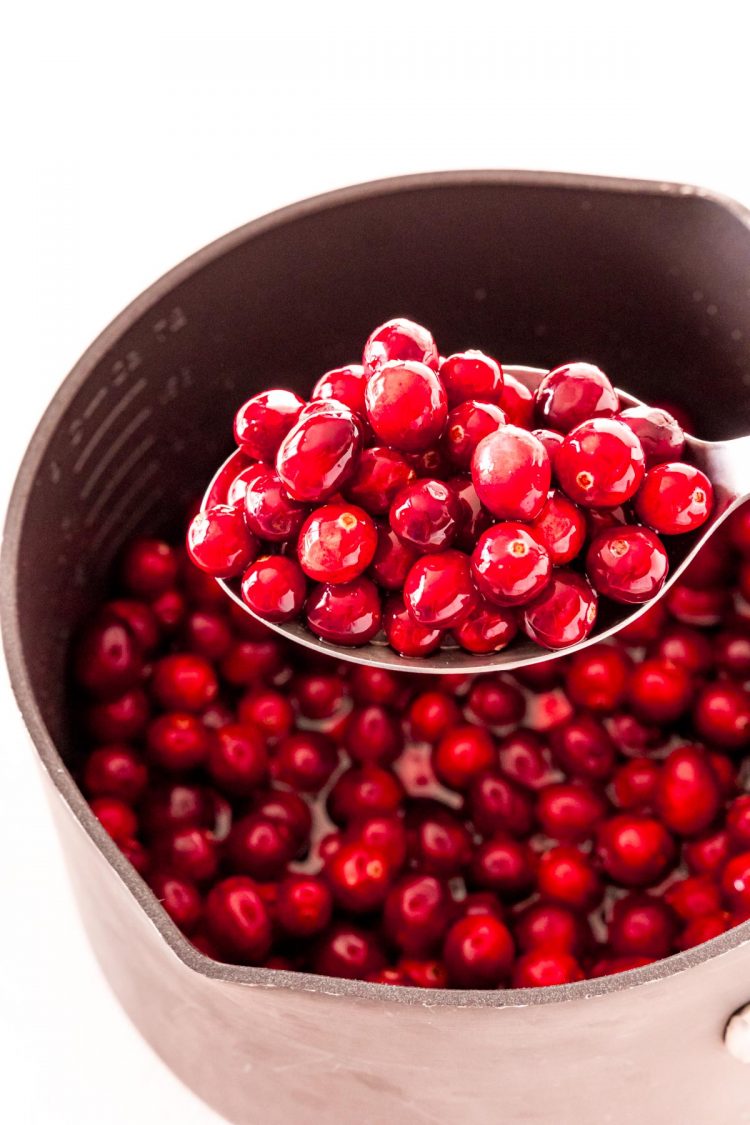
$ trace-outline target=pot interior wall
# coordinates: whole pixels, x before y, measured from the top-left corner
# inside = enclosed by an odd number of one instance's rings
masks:
[[[114,339],[58,422],[45,418],[40,436],[46,447],[30,488],[20,543],[18,600],[24,652],[46,725],[65,754],[70,748],[64,686],[65,654],[71,631],[102,588],[103,578],[124,541],[134,532],[175,529],[187,504],[198,496],[219,459],[229,450],[232,411],[251,392],[276,383],[306,389],[326,368],[357,359],[370,327],[393,315],[405,314],[432,327],[444,353],[470,345],[482,347],[506,361],[547,367],[571,358],[591,359],[609,371],[615,382],[648,399],[683,402],[696,417],[701,435],[716,439],[749,431],[750,235],[739,219],[718,203],[697,196],[483,181],[469,184],[458,178],[377,189],[371,195],[294,214],[287,221],[233,242],[219,258],[207,253],[205,263]]]

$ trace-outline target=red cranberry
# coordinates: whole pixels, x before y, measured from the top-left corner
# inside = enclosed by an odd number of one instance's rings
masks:
[[[208,758],[207,769],[212,778],[221,789],[230,794],[240,796],[247,796],[265,780],[268,767],[268,759],[263,738],[257,729],[249,725],[230,723],[214,733]]]
[[[642,812],[651,811],[655,804],[658,785],[661,772],[661,765],[646,758],[633,758],[618,768],[613,778],[613,794],[615,803],[619,808]]]
[[[392,504],[389,518],[391,527],[401,540],[423,552],[440,552],[450,545],[455,537],[461,516],[461,510],[457,496],[448,485],[436,480],[422,479],[408,486],[399,493]]]
[[[588,911],[600,901],[603,889],[592,863],[591,858],[576,847],[565,845],[559,845],[548,850],[540,856],[537,871],[537,886],[540,893],[546,898],[565,905],[576,911]]]
[[[413,865],[423,873],[449,878],[459,874],[470,862],[472,850],[472,841],[467,829],[461,821],[451,810],[437,802],[427,801],[422,805],[417,805],[407,810],[407,838],[409,855]]]
[[[281,822],[270,820],[257,813],[252,813],[237,821],[232,827],[226,842],[226,854],[234,871],[264,881],[278,878],[285,870],[287,865],[294,857],[296,849],[294,840]]]
[[[501,651],[515,638],[518,628],[512,610],[499,608],[482,600],[468,617],[453,630],[455,639],[464,650],[476,654],[488,654]]]
[[[669,905],[662,900],[647,896],[630,894],[614,903],[608,929],[609,944],[615,954],[622,956],[644,956],[657,958],[669,956],[676,935],[677,921]]]
[[[515,921],[514,933],[519,949],[523,952],[534,950],[551,950],[577,954],[584,943],[585,928],[580,917],[570,908],[559,903],[549,902],[537,902],[525,908]]]
[[[480,677],[475,680],[470,689],[467,699],[467,709],[482,722],[490,726],[504,726],[518,723],[523,719],[526,709],[526,704],[523,694],[514,683],[494,675]]]
[[[728,585],[731,581],[734,557],[728,541],[727,525],[723,524],[702,547],[683,573],[681,580],[684,584],[696,589],[703,589],[714,586]]]
[[[504,384],[500,404],[512,425],[531,430],[534,414],[534,398],[532,392],[517,378],[509,372],[504,371]]]
[[[263,556],[251,565],[244,573],[241,586],[242,599],[251,611],[266,620],[277,623],[289,621],[299,616],[304,606],[307,589],[306,577],[298,564],[292,559],[281,556]]]
[[[428,691],[418,694],[412,702],[408,715],[412,738],[417,741],[424,741],[432,744],[436,743],[447,729],[461,722],[460,711],[452,698],[441,691]]]
[[[676,462],[656,466],[648,471],[635,499],[635,508],[638,518],[661,534],[677,534],[695,530],[707,520],[713,505],[713,489],[710,481],[702,471],[693,466]]]
[[[504,834],[500,834],[490,838],[478,846],[472,859],[469,871],[471,885],[496,892],[503,899],[511,901],[525,898],[533,888],[535,872],[535,857],[527,843]]]
[[[542,739],[533,731],[520,728],[505,736],[498,744],[498,761],[501,769],[505,775],[523,787],[536,790],[547,784],[550,778],[551,767]]]
[[[685,445],[685,436],[681,426],[675,418],[665,410],[643,405],[627,408],[617,415],[617,419],[628,425],[640,442],[644,452],[647,468],[663,462],[677,461],[682,455]]]
[[[187,880],[179,878],[167,873],[158,872],[151,875],[149,882],[154,893],[169,916],[184,933],[191,933],[199,922],[202,912],[202,902],[200,894],[196,886]]]
[[[673,832],[682,836],[695,836],[706,830],[715,819],[721,806],[721,790],[707,753],[699,747],[683,747],[672,751],[663,764],[657,790],[657,808],[666,826]]]
[[[649,644],[661,634],[668,620],[668,615],[663,599],[656,602],[642,613],[633,621],[629,622],[618,630],[618,639],[628,645],[636,646]]]
[[[568,774],[574,777],[592,781],[606,781],[612,776],[616,763],[616,748],[602,723],[592,715],[582,713],[555,727],[550,733],[550,746],[555,759]]]
[[[524,525],[516,522],[497,523],[482,534],[472,555],[472,573],[480,592],[493,603],[502,606],[514,606],[528,603],[543,591],[549,581],[551,573],[551,562],[546,550]]]
[[[430,555],[416,561],[409,571],[404,586],[404,599],[407,609],[418,624],[426,628],[449,628],[459,625],[476,608],[479,598],[472,579],[469,557],[461,552],[451,550]]]
[[[239,575],[257,554],[258,544],[245,522],[243,511],[240,507],[214,506],[196,514],[191,522],[187,536],[187,548],[191,561],[202,570],[214,577],[227,578]]]
[[[553,490],[549,495],[543,507],[532,523],[531,528],[535,536],[548,554],[553,565],[560,566],[571,562],[580,552],[586,537],[587,526],[585,516],[574,504],[559,492]]]
[[[223,486],[222,478],[224,469],[216,480],[217,490],[209,494],[206,501],[211,505],[224,503],[233,508],[238,506],[243,509],[247,490],[268,471],[268,467],[260,462],[256,462],[248,465],[233,477],[230,484],[223,495],[221,490]],[[236,465],[234,457],[231,464],[224,467],[234,472]]]
[[[348,686],[354,701],[358,703],[392,704],[394,699],[398,698],[400,693],[401,681],[396,673],[383,668],[373,667],[366,665],[355,664],[350,666]]]
[[[615,508],[635,495],[644,477],[644,455],[638,439],[626,425],[611,418],[597,418],[582,423],[569,433],[555,458],[555,470],[563,490],[574,502],[593,508]]]
[[[693,682],[689,674],[684,668],[656,659],[647,659],[636,665],[631,675],[629,693],[630,703],[637,716],[648,722],[666,723],[673,722],[681,716],[689,706],[694,692]]]
[[[417,361],[437,372],[439,364],[439,354],[434,340],[430,332],[420,325],[405,318],[395,318],[378,327],[370,334],[364,347],[363,362],[368,375],[380,370],[389,361],[401,360]]]
[[[649,655],[683,667],[690,673],[701,673],[709,670],[714,660],[714,651],[711,641],[705,634],[687,626],[673,625],[666,629],[650,649]]]
[[[539,794],[536,813],[542,831],[548,836],[565,843],[579,843],[592,837],[598,824],[603,820],[607,810],[607,803],[592,787],[582,784],[559,783],[545,787]]]
[[[84,773],[84,787],[91,796],[96,797],[101,796],[114,797],[129,803],[135,802],[142,795],[148,780],[148,772],[139,755],[127,745],[113,744],[97,748],[91,754],[86,763]]]
[[[105,604],[102,616],[103,620],[114,618],[127,628],[142,653],[149,653],[157,646],[159,639],[159,630],[158,623],[151,607],[144,602],[133,599],[120,598],[111,601]]]
[[[269,640],[238,640],[233,644],[221,663],[220,670],[222,677],[232,686],[242,686],[254,684],[260,679],[273,676],[281,667],[282,651],[277,641]]]
[[[428,955],[441,940],[450,922],[452,901],[444,884],[433,876],[417,874],[404,877],[390,889],[385,903],[383,916],[385,933],[389,941],[408,956],[415,957]]]
[[[480,536],[492,523],[492,517],[481,504],[470,476],[458,476],[450,479],[447,483],[457,497],[459,504],[459,521],[454,544],[461,549],[470,553],[473,549]]]
[[[212,667],[205,659],[194,654],[182,653],[163,657],[153,666],[152,689],[159,704],[166,709],[199,712],[212,703],[218,693],[218,683]]]
[[[511,982],[513,988],[540,987],[567,984],[584,979],[584,974],[577,960],[568,953],[558,950],[535,949],[521,956],[514,964]]]
[[[529,794],[499,773],[489,771],[478,776],[472,781],[467,797],[467,813],[479,833],[485,837],[505,832],[518,837],[525,837],[532,832],[535,820],[533,807]]]
[[[750,504],[745,503],[731,514],[727,522],[729,540],[733,547],[745,558],[750,557]]]
[[[297,545],[297,554],[303,570],[312,579],[323,582],[340,583],[348,582],[357,577],[370,565],[377,545],[377,531],[372,520],[362,508],[341,503],[331,503],[314,511],[303,524]]]
[[[307,718],[316,719],[326,719],[334,715],[340,707],[344,699],[344,683],[339,675],[333,672],[328,673],[322,671],[318,673],[311,673],[295,676],[292,687],[293,699],[300,713]]]
[[[543,444],[552,463],[557,452],[564,440],[564,435],[555,431],[544,428],[539,428],[532,430],[533,435]]]
[[[225,616],[214,610],[208,609],[198,609],[189,613],[185,621],[183,630],[186,647],[192,652],[211,662],[219,660],[225,655],[231,644],[232,636],[229,624]]]
[[[750,744],[750,693],[741,686],[730,681],[722,681],[713,684],[709,684],[700,689],[693,708],[693,721],[699,734],[709,742],[726,749],[740,749]]]
[[[612,880],[627,886],[641,887],[656,884],[667,872],[675,860],[675,846],[672,837],[661,822],[653,818],[631,814],[619,814],[601,825],[598,834],[598,856],[605,871]]]
[[[645,724],[631,714],[624,712],[618,712],[604,718],[604,724],[610,736],[622,754],[637,757],[645,754],[650,751],[661,748],[665,741],[665,734],[659,727]]]
[[[503,373],[501,367],[495,360],[479,351],[469,350],[451,355],[440,362],[439,373],[447,394],[449,407],[453,408],[468,400],[477,400],[482,402],[499,403],[503,393]]]
[[[466,895],[461,901],[453,903],[458,912],[458,917],[463,917],[489,914],[501,920],[505,919],[506,911],[497,894],[491,891],[474,891]]]
[[[333,908],[333,900],[330,889],[323,879],[316,875],[292,873],[286,876],[279,885],[275,911],[275,917],[284,933],[296,938],[308,938],[325,930],[331,919]]]
[[[349,582],[336,585],[326,583],[317,585],[310,594],[305,607],[307,625],[316,635],[335,644],[351,646],[366,644],[378,633],[381,623],[381,608],[377,589],[368,578],[359,577]]]
[[[402,958],[399,964],[398,971],[403,974],[407,985],[430,989],[445,989],[449,985],[447,970],[442,962],[434,959],[422,960],[410,958]]]
[[[316,731],[298,731],[283,739],[277,747],[273,762],[273,768],[278,779],[303,792],[317,792],[326,785],[340,761],[335,743],[323,733]]]
[[[342,403],[354,412],[364,415],[365,400],[364,395],[368,377],[362,365],[348,365],[343,367],[330,370],[319,379],[312,391],[311,400],[332,400]]]
[[[151,835],[161,835],[177,828],[198,827],[209,822],[209,804],[206,791],[199,786],[176,783],[149,789],[145,795],[141,810],[144,826]]]
[[[721,911],[721,899],[719,886],[714,879],[706,875],[686,877],[672,884],[665,893],[665,900],[681,919],[689,921],[694,918]]]
[[[184,596],[179,590],[167,590],[151,602],[151,608],[160,629],[164,633],[175,633],[183,622],[186,615],[187,608]]]
[[[566,669],[565,685],[568,696],[575,705],[591,711],[610,713],[616,710],[625,699],[632,665],[632,661],[622,649],[611,645],[597,645],[573,655]]]
[[[400,655],[408,657],[428,656],[439,648],[443,637],[443,630],[436,628],[428,628],[417,623],[405,605],[402,598],[396,595],[390,598],[385,605],[383,612],[383,627],[390,646]]]
[[[143,671],[143,663],[139,646],[129,628],[119,620],[108,618],[92,624],[83,635],[76,654],[75,673],[77,682],[91,694],[101,699],[110,699],[135,686],[141,678]]]
[[[448,458],[458,469],[469,470],[475,448],[484,437],[494,432],[506,423],[506,416],[500,408],[492,403],[473,400],[467,400],[454,407],[448,414],[445,435],[443,441]]]
[[[384,856],[392,872],[398,872],[403,866],[407,855],[406,832],[403,821],[395,816],[375,816],[362,821],[355,822],[350,828],[351,837],[371,849],[378,852]]]
[[[720,624],[729,602],[729,595],[727,589],[694,589],[678,583],[665,595],[666,605],[671,616],[684,624],[699,627],[710,627]]]
[[[601,532],[593,539],[586,556],[586,572],[592,584],[596,590],[618,602],[629,604],[647,601],[656,596],[664,584],[669,567],[668,556],[660,540],[646,528],[633,526],[624,526]]]
[[[443,947],[443,955],[450,980],[456,988],[495,988],[508,977],[513,963],[514,947],[511,935],[504,923],[490,915],[467,916],[454,923],[447,932]]]
[[[368,764],[349,768],[339,776],[328,794],[327,810],[334,823],[344,825],[375,816],[392,816],[399,808],[404,797],[403,787],[394,774],[378,765]]]
[[[326,863],[325,874],[329,882],[335,903],[341,909],[355,913],[367,913],[383,905],[391,884],[392,874],[384,854],[356,840],[351,842],[345,842]]]
[[[655,958],[637,957],[622,957],[618,958],[608,957],[595,962],[590,971],[590,977],[597,978],[620,973],[643,967],[652,963]]]
[[[136,838],[129,838],[117,842],[118,847],[124,858],[128,860],[141,877],[146,877],[150,869],[151,862],[149,854],[143,845]]]
[[[312,825],[312,818],[309,806],[304,799],[294,792],[286,790],[272,790],[257,797],[253,804],[253,810],[265,819],[283,825],[293,839],[297,848],[301,850],[308,842]]]
[[[244,494],[244,506],[246,523],[251,532],[262,539],[272,542],[283,542],[293,538],[299,530],[305,517],[306,509],[305,505],[291,498],[285,490],[278,473],[271,468],[263,468],[254,478]]]
[[[252,964],[261,963],[270,951],[272,937],[270,921],[266,907],[253,880],[243,876],[234,876],[217,883],[207,897],[205,907],[205,919],[209,934],[221,952],[229,958]]]
[[[597,595],[586,580],[573,571],[561,570],[553,573],[550,581],[534,601],[523,607],[523,627],[528,636],[537,643],[550,649],[564,648],[584,640],[594,627],[597,613]]]
[[[419,556],[416,548],[402,541],[390,526],[380,526],[377,531],[377,545],[370,568],[370,574],[379,586],[387,590],[401,590],[410,569]]]
[[[433,751],[432,762],[437,776],[445,784],[454,789],[463,790],[467,789],[474,778],[494,764],[495,750],[492,739],[486,731],[476,726],[466,724],[456,726],[445,733]]]
[[[542,380],[535,394],[537,414],[541,421],[552,428],[566,433],[583,422],[593,418],[610,417],[619,409],[619,398],[608,377],[597,367],[587,363],[573,362],[559,367],[548,372]]]
[[[717,875],[729,858],[731,850],[731,842],[726,829],[718,829],[696,839],[686,841],[683,847],[683,857],[689,871],[694,874],[702,874]]]
[[[384,967],[385,957],[374,935],[352,924],[341,922],[326,931],[319,943],[313,957],[312,964],[313,971],[321,975],[346,979],[368,979]]]
[[[750,633],[745,633],[738,630],[728,630],[715,637],[713,643],[715,660],[719,669],[734,679],[742,681],[750,680]]]
[[[213,834],[206,829],[197,827],[183,827],[174,830],[159,838],[156,845],[156,852],[162,867],[176,875],[181,876],[199,883],[208,882],[214,878],[218,869],[218,856]]]
[[[723,912],[714,912],[691,920],[684,928],[675,943],[677,949],[685,950],[701,944],[718,936],[730,928],[731,922],[728,915]]]
[[[744,914],[750,907],[750,852],[743,852],[729,860],[724,869],[721,879],[721,889],[728,906],[732,909]]]
[[[402,455],[387,447],[375,446],[363,450],[354,470],[345,487],[346,497],[373,515],[383,515],[388,512],[395,498],[401,490],[414,482],[417,474],[414,468]]]
[[[445,391],[435,371],[423,363],[411,360],[395,360],[383,364],[372,376],[367,384],[365,396],[368,421],[378,438],[386,444],[398,450],[417,451],[429,449],[441,435],[447,420],[447,400]]]
[[[91,799],[91,810],[114,841],[119,843],[132,837],[136,834],[138,827],[138,821],[135,813],[128,803],[114,797],[102,796]]]
[[[529,432],[508,424],[483,438],[476,447],[472,461],[472,477],[475,488],[481,502],[496,518],[508,520],[531,520],[538,516],[545,504],[551,481],[551,468],[549,458],[543,444]]]
[[[122,566],[123,583],[132,594],[150,599],[163,593],[174,585],[177,577],[177,562],[174,550],[167,544],[157,539],[137,539],[129,546],[124,556]]]
[[[170,712],[161,715],[152,720],[147,728],[146,739],[149,756],[152,762],[169,771],[189,771],[202,765],[207,759],[210,741],[208,732],[202,720],[194,715],[184,712]]]
[[[441,445],[436,447],[420,451],[403,453],[405,458],[416,473],[417,478],[434,479],[442,480],[448,476],[451,471],[451,466]]]
[[[305,503],[326,500],[343,486],[353,471],[363,441],[354,415],[345,414],[321,413],[300,420],[281,442],[276,458],[275,467],[283,486],[293,499]]]
[[[400,724],[394,715],[378,704],[353,710],[347,720],[344,733],[344,744],[350,756],[354,761],[365,762],[376,762],[387,765],[396,760],[403,749],[403,738]]]
[[[274,389],[259,393],[247,401],[237,412],[234,422],[234,435],[237,443],[246,455],[267,463],[272,462],[283,439],[295,424],[304,405],[304,401],[299,396],[288,390]]]
[[[743,794],[738,796],[729,804],[726,814],[726,826],[732,846],[736,850],[750,850],[750,794]]]

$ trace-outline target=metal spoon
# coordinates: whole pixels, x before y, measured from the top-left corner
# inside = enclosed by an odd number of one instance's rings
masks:
[[[703,545],[731,512],[750,496],[750,436],[719,442],[708,442],[686,435],[686,449],[693,463],[705,472],[714,485],[715,505],[711,518],[697,532],[667,538],[665,542],[670,558],[670,569],[667,581],[657,597],[634,608],[606,601],[601,602],[597,624],[591,635],[582,642],[557,651],[548,651],[521,635],[506,649],[496,654],[475,655],[447,643],[438,652],[427,658],[401,657],[383,640],[375,640],[360,647],[339,646],[315,637],[300,620],[284,624],[263,623],[292,642],[334,658],[405,672],[469,674],[512,669],[572,653],[611,636],[646,611],[674,584]],[[545,374],[544,370],[518,366],[505,368],[534,392]],[[215,502],[210,499],[219,477],[226,481],[229,467],[236,461],[238,473],[242,465],[241,454],[237,450],[217,472],[203,499],[204,508]],[[247,613],[255,617],[227,581],[220,580],[220,584],[228,596]],[[618,390],[623,408],[644,405],[637,397]]]

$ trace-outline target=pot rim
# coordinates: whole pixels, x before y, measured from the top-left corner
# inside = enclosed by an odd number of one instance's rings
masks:
[[[182,935],[149,888],[98,822],[59,754],[43,720],[33,693],[21,643],[17,595],[19,546],[27,503],[50,436],[94,368],[136,322],[175,288],[205,266],[249,240],[307,216],[377,196],[392,195],[433,188],[489,185],[578,190],[641,195],[698,198],[729,213],[743,226],[750,230],[750,211],[734,199],[709,189],[677,183],[568,173],[516,170],[459,170],[404,175],[344,187],[296,202],[248,222],[201,248],[159,278],[114,318],[81,356],[55,394],[33,434],[18,471],[7,510],[0,561],[0,601],[3,643],[12,687],[23,718],[44,767],[62,801],[178,959],[191,971],[210,979],[246,986],[287,989],[373,1002],[438,1007],[502,1008],[552,1004],[598,997],[657,983],[730,952],[750,940],[750,920],[699,946],[626,972],[570,984],[535,988],[481,990],[433,990],[348,980],[290,971],[229,965],[207,958]]]

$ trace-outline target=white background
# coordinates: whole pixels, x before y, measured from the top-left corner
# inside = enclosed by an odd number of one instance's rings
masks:
[[[211,238],[282,203],[344,184],[405,172],[452,168],[504,167],[582,171],[701,183],[750,203],[748,64],[750,22],[737,4],[631,3],[504,4],[383,2],[226,4],[40,3],[23,0],[2,21],[1,97],[2,135],[0,278],[2,315],[0,365],[0,511],[29,435],[56,386],[85,346],[120,309],[157,276]],[[177,1120],[186,1125],[218,1121],[158,1061],[121,1013],[91,957],[75,912],[32,760],[3,672],[0,684],[0,868],[4,898],[0,926],[0,1118],[9,1125],[119,1125]]]

